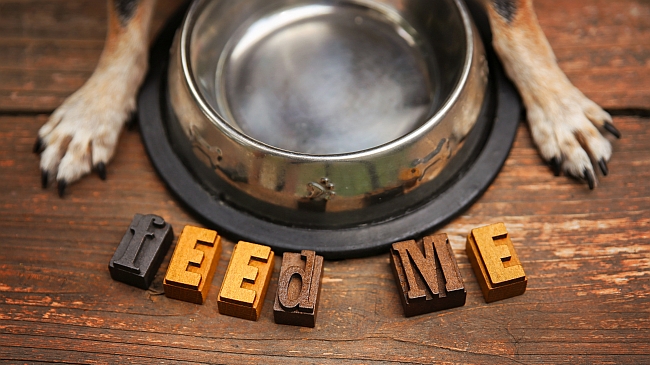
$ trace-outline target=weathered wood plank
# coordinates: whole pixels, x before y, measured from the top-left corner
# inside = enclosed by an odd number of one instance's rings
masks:
[[[535,0],[535,7],[541,24],[554,50],[560,65],[572,82],[589,97],[606,108],[650,108],[650,39],[650,2],[637,0],[623,1],[591,0],[581,1]]]
[[[650,108],[650,49],[650,3],[646,1],[631,0],[627,1],[589,0],[572,1],[552,0],[535,0],[535,8],[541,25],[554,49],[560,65],[571,81],[589,97],[606,108]]]
[[[467,288],[467,305],[456,309],[404,319],[387,254],[371,258],[325,262],[318,322],[314,330],[273,324],[272,295],[267,296],[259,322],[250,322],[218,314],[216,297],[232,251],[233,241],[226,240],[210,294],[202,307],[163,297],[161,282],[172,252],[168,254],[149,292],[111,280],[107,265],[134,213],[158,213],[176,227],[198,223],[174,201],[150,165],[136,131],[125,131],[105,182],[93,175],[71,186],[69,196],[60,200],[52,189],[40,190],[37,157],[30,153],[34,134],[48,116],[0,117],[0,283],[0,358],[18,361],[122,362],[279,363],[516,363],[607,362],[644,363],[650,350],[650,251],[648,231],[650,224],[650,145],[649,120],[630,117],[614,119],[624,138],[616,142],[610,174],[594,192],[566,178],[553,176],[534,151],[526,126],[522,124],[509,160],[493,186],[471,209],[440,231],[447,232]],[[471,228],[504,220],[530,281],[525,295],[486,305],[464,250],[465,238]],[[277,291],[278,259],[268,293]]]
[[[51,112],[70,94],[80,87],[90,75],[99,57],[104,40],[106,11],[104,2],[95,0],[69,1],[10,0],[0,4],[0,70],[0,110]],[[611,1],[607,0],[536,0],[535,7],[541,24],[546,33],[562,67],[570,78],[585,94],[604,107],[617,109],[634,108],[650,108],[650,9],[650,2],[634,0]],[[161,27],[167,17],[182,0],[161,0],[155,17],[154,32]]]
[[[91,0],[75,1],[56,0],[50,1],[26,0],[8,0],[0,2],[0,82],[0,111],[21,112],[50,112],[63,102],[65,98],[79,88],[92,73],[100,56],[106,34],[106,1]],[[166,20],[184,0],[159,0],[154,17],[152,28],[152,36],[156,34]]]

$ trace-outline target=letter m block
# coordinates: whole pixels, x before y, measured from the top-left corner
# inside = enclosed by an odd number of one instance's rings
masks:
[[[391,266],[395,275],[405,315],[408,317],[451,308],[465,305],[466,298],[466,290],[446,234],[440,234],[424,237],[418,241],[412,240],[394,243],[390,251]]]

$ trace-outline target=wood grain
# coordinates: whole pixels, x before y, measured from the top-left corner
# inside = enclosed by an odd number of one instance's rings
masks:
[[[106,6],[103,1],[91,0],[68,1],[64,0],[4,0],[0,5],[0,67],[0,108],[17,112],[51,112],[70,94],[80,87],[92,72],[99,58],[105,38]],[[571,0],[535,0],[535,7],[542,26],[558,58],[561,67],[575,84],[589,97],[606,108],[650,108],[650,45],[650,2],[642,0]],[[182,0],[159,0],[154,19],[153,36]]]
[[[593,192],[567,177],[554,177],[533,146],[527,126],[522,124],[504,169],[483,197],[461,216],[439,230],[447,233],[467,288],[467,304],[457,309],[409,318],[403,316],[396,285],[390,271],[388,254],[362,259],[325,262],[318,321],[314,329],[273,324],[272,295],[267,298],[257,323],[218,314],[216,289],[211,291],[202,307],[162,296],[162,280],[171,256],[169,252],[148,292],[112,280],[106,267],[135,212],[158,214],[176,227],[199,224],[168,192],[147,159],[137,130],[123,132],[115,159],[107,167],[107,181],[92,175],[71,186],[65,199],[59,199],[54,188],[41,190],[38,160],[31,152],[37,130],[48,118],[36,113],[11,115],[7,112],[50,110],[88,76],[104,42],[103,2],[14,0],[0,2],[0,42],[15,42],[20,50],[0,53],[0,150],[0,359],[10,363],[116,363],[361,364],[413,363],[552,364],[648,363],[650,343],[650,118],[616,117],[614,121],[624,136],[614,142],[609,174]],[[539,18],[563,66],[582,90],[609,107],[629,108],[647,105],[648,30],[647,1],[535,0]],[[530,282],[525,294],[505,301],[486,304],[465,253],[465,238],[472,228],[499,221],[505,222]],[[234,243],[224,238],[222,254],[213,280],[221,283]],[[60,47],[76,48],[76,62],[87,69],[55,71],[72,61]],[[606,77],[594,79],[589,70],[599,62]],[[277,262],[268,291],[277,292]],[[7,87],[9,75],[19,81]],[[77,15],[70,13],[70,6],[79,6]]]
[[[92,73],[99,59],[106,36],[107,1],[89,0],[72,1],[60,0],[5,0],[0,2],[0,73],[0,110],[7,110],[13,112],[51,112],[64,101],[66,97],[78,89]],[[155,36],[166,20],[184,0],[158,0],[152,26],[151,39]]]
[[[534,0],[535,9],[542,27],[556,55],[559,64],[573,83],[590,98],[605,108],[650,108],[650,39],[650,2],[643,0],[625,0],[621,1],[591,0],[564,1],[560,0]]]
[[[162,275],[158,275],[148,292],[112,281],[106,266],[134,213],[145,211],[161,215],[175,227],[198,223],[174,200],[156,176],[144,152],[137,131],[125,131],[115,160],[109,165],[106,182],[93,175],[70,187],[70,196],[59,200],[54,189],[41,190],[37,158],[31,152],[34,135],[46,116],[0,117],[0,258],[0,357],[7,360],[48,361],[67,359],[72,362],[125,362],[150,363],[156,361],[250,363],[432,363],[437,362],[470,363],[645,363],[650,349],[650,253],[648,228],[650,224],[650,120],[628,117],[615,119],[624,136],[615,144],[610,173],[593,192],[566,177],[554,177],[535,152],[526,127],[522,124],[509,159],[493,186],[472,208],[440,230],[448,234],[463,278],[474,277],[463,247],[469,230],[490,222],[505,221],[530,281],[525,295],[486,305],[476,280],[466,280],[467,304],[457,309],[404,319],[387,253],[373,258],[327,262],[324,269],[318,322],[313,330],[273,324],[272,298],[267,298],[258,322],[249,322],[218,314],[216,289],[210,292],[204,306],[167,299],[162,294]],[[233,241],[223,240],[223,252],[215,274],[214,285],[221,282],[232,251]],[[268,290],[276,292],[278,264]],[[165,273],[172,252],[168,253],[159,272]]]

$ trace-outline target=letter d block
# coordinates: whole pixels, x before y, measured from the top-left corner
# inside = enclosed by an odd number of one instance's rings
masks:
[[[234,247],[231,259],[225,274],[218,298],[218,309],[219,313],[250,320],[257,320],[261,312],[266,292],[273,272],[274,254],[270,247],[247,242],[241,241]]]
[[[274,303],[274,317],[275,323],[309,327],[315,327],[317,308],[319,300],[323,265],[323,257],[310,250],[304,250],[300,253],[284,253],[278,283],[277,293]]]
[[[144,289],[148,288],[170,246],[173,239],[173,233],[171,225],[165,222],[163,218],[156,215],[147,215],[135,214],[130,226],[121,241],[109,263],[109,272],[113,279]]]
[[[165,295],[170,298],[181,300],[198,304],[203,304],[207,296],[221,253],[221,238],[216,231],[201,228],[187,225],[179,237],[163,283]]]
[[[391,264],[400,292],[400,297],[406,317],[447,309],[464,305],[466,301],[466,291],[452,250],[445,233],[431,236],[426,236],[418,242],[412,240],[395,243],[391,246],[390,254]]]
[[[499,223],[474,229],[467,237],[466,248],[467,254],[482,291],[484,298],[487,303],[523,294],[527,285],[527,278],[503,223]]]

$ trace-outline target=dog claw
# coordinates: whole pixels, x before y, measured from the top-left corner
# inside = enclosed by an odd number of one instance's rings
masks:
[[[555,157],[553,157],[549,162],[555,176],[559,176],[561,172],[561,164],[559,158]]]
[[[43,189],[47,188],[49,179],[49,175],[47,171],[45,170],[41,170],[41,184]]]
[[[599,166],[604,176],[607,176],[609,172],[606,162],[604,159],[601,159],[598,163]]]
[[[106,167],[104,162],[101,162],[97,164],[95,168],[101,180],[106,180]]]
[[[587,180],[590,190],[593,190],[595,186],[595,179],[593,174],[590,170],[586,169],[585,169],[583,173],[585,179]]]
[[[60,198],[63,198],[67,184],[65,180],[58,180],[58,184],[57,189],[58,187],[58,193]]]
[[[138,116],[137,112],[132,112],[129,116],[129,117],[125,123],[127,129],[129,130],[133,130],[136,126],[138,123]]]
[[[45,148],[45,146],[42,139],[39,137],[37,137],[36,141],[33,147],[33,153],[38,154],[40,154]]]
[[[605,122],[603,126],[603,128],[613,135],[618,139],[622,138],[621,137],[621,134],[619,130],[611,123],[609,122]]]

